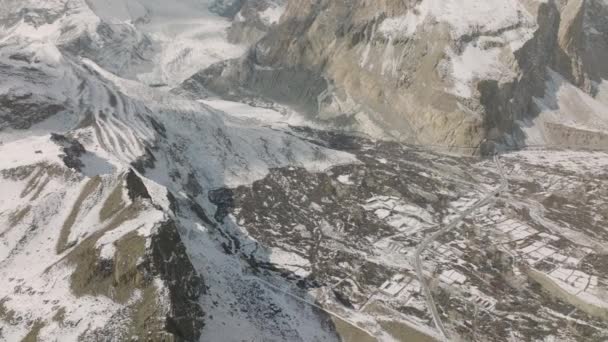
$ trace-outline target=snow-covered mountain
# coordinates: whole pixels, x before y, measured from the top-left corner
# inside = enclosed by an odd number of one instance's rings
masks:
[[[592,101],[606,113],[605,86],[608,77],[605,60],[608,56],[607,2],[600,0],[529,1],[525,0],[456,0],[452,1],[418,0],[405,1],[399,0],[373,1],[355,0],[297,1],[289,1],[281,21],[242,58],[203,70],[185,83],[183,88],[197,90],[200,85],[226,97],[257,95],[296,107],[310,117],[335,127],[403,141],[457,147],[491,146],[495,144],[518,146],[541,143],[561,144],[565,138],[569,144],[585,146],[588,140],[606,140],[605,131],[587,130],[582,127],[593,122],[571,112],[562,102],[578,102],[574,106],[588,107]],[[580,96],[564,98],[560,105],[550,100],[565,94],[555,87],[555,74],[567,81],[559,84],[581,88]],[[585,139],[567,139],[572,130]],[[570,124],[575,121],[581,121],[581,126]]]
[[[572,340],[603,337],[608,329],[604,278],[606,205],[606,154],[601,152],[547,152],[546,167],[528,150],[503,157],[510,173],[505,175],[502,165],[475,155],[495,147],[543,144],[606,148],[608,144],[608,74],[604,57],[608,57],[608,2],[600,0],[541,1],[249,0],[1,0],[0,15],[0,341],[385,341],[480,340]],[[563,253],[559,270],[580,267],[588,284],[573,297],[549,271],[529,261],[526,249],[538,235],[545,249]],[[526,222],[517,237],[490,248],[482,228],[491,222]],[[450,156],[373,138],[378,137],[431,144],[467,152],[467,157]],[[444,239],[426,240],[429,232],[444,226],[457,229]],[[499,234],[500,239],[515,237],[511,230]]]
[[[0,270],[2,278],[0,339],[11,341],[27,337],[36,339],[87,340],[124,340],[136,335],[157,340],[196,340],[201,334],[204,318],[213,311],[203,310],[197,302],[202,293],[217,293],[225,277],[235,277],[236,262],[221,254],[209,234],[213,235],[206,191],[220,186],[245,184],[264,176],[270,168],[297,164],[314,171],[355,159],[348,154],[324,149],[277,129],[266,128],[259,122],[231,116],[198,102],[181,99],[144,83],[179,79],[190,68],[197,68],[241,50],[221,38],[224,19],[210,15],[205,3],[190,1],[177,2],[168,6],[165,2],[71,1],[8,2],[2,11],[1,66],[0,166],[3,192],[1,201]],[[221,272],[213,280],[200,277],[192,264],[181,235],[189,231],[211,246],[204,254]],[[222,290],[218,300],[227,306],[234,294]],[[301,322],[314,321],[314,313],[297,317]],[[191,252],[208,249],[198,244]]]

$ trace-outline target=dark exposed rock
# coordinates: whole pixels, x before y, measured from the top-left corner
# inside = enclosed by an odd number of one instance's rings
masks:
[[[189,173],[187,181],[185,185],[185,188],[190,196],[195,197],[203,193],[203,188],[193,173]]]
[[[149,120],[152,126],[157,133],[161,136],[165,138],[166,138],[166,129],[163,124],[159,122],[155,119],[151,117],[148,117]]]
[[[170,221],[160,225],[156,234],[152,237],[151,252],[151,257],[154,269],[165,283],[169,285],[169,295],[171,302],[171,309],[169,314],[166,318],[166,330],[176,337],[176,341],[198,341],[204,324],[204,311],[198,303],[199,297],[206,292],[203,280],[195,271],[186,252],[185,247],[174,223]]]
[[[61,147],[64,154],[60,156],[64,162],[67,167],[74,170],[81,171],[84,165],[80,159],[81,156],[86,153],[86,149],[84,147],[79,141],[75,139],[69,138],[63,135],[53,133],[51,136],[51,140]]]
[[[196,201],[192,200],[190,202],[190,208],[199,219],[206,224],[214,226],[216,224],[210,220],[207,215],[205,211]]]
[[[126,177],[126,183],[129,197],[134,201],[139,198],[144,199],[152,199],[145,185],[139,176],[131,169],[128,173]]]
[[[147,169],[151,169],[155,168],[156,158],[150,149],[150,148],[146,147],[145,150],[145,154],[139,157],[133,162],[132,161],[131,166],[141,174],[145,174]]]
[[[224,218],[230,213],[234,206],[234,195],[233,190],[229,189],[217,189],[219,190],[209,191],[209,200],[218,207],[217,208],[214,218],[219,222],[223,222]]]
[[[167,198],[169,201],[169,209],[175,214],[179,213],[180,208],[177,200],[171,191],[167,191]]]

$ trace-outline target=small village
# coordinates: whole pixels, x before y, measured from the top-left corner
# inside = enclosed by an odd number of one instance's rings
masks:
[[[437,320],[445,327],[446,334],[455,333],[466,340],[559,340],[565,337],[582,340],[608,333],[608,325],[602,318],[608,316],[608,277],[601,273],[602,245],[591,237],[606,235],[606,203],[596,206],[591,203],[583,209],[568,202],[577,200],[576,191],[584,186],[593,187],[595,196],[608,192],[607,174],[590,182],[586,172],[608,161],[608,154],[596,153],[595,164],[586,165],[581,157],[565,167],[537,159],[541,153],[533,151],[501,155],[498,168],[493,159],[471,160],[471,164],[441,155],[394,146],[366,146],[362,141],[358,158],[366,162],[366,168],[351,166],[336,167],[320,174],[311,174],[299,169],[274,170],[270,176],[254,185],[254,189],[263,186],[276,194],[274,203],[265,202],[261,205],[273,211],[260,216],[260,208],[254,209],[255,191],[240,188],[234,191],[234,218],[261,247],[250,256],[270,255],[272,267],[260,268],[261,262],[256,265],[258,276],[321,305],[357,327],[366,327],[373,334],[386,333],[384,322],[398,322],[399,329],[413,329],[424,332],[422,342],[446,338],[436,329]],[[592,236],[587,228],[578,227],[571,215],[587,215],[597,222]],[[567,331],[556,328],[562,325],[569,327]],[[496,192],[506,182],[505,191]],[[427,162],[416,162],[422,155]],[[277,273],[283,275],[283,281],[275,277]],[[291,215],[281,215],[284,209]],[[298,257],[286,257],[290,252]]]

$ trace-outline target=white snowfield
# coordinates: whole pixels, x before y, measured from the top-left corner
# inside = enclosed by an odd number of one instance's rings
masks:
[[[30,149],[27,142],[20,142],[19,150],[25,156],[36,153],[37,158],[26,158],[34,170],[31,176],[18,182],[3,177],[0,182],[3,192],[0,210],[4,213],[0,217],[0,273],[2,280],[0,291],[3,307],[24,320],[20,323],[0,324],[3,328],[3,339],[10,341],[20,340],[27,334],[33,321],[39,320],[46,325],[40,333],[39,340],[52,340],[59,336],[66,341],[76,341],[88,329],[100,328],[108,324],[111,317],[117,315],[128,305],[138,300],[138,292],[123,305],[103,296],[76,296],[70,286],[70,278],[74,270],[72,264],[64,261],[72,247],[60,253],[56,249],[61,238],[59,233],[65,225],[66,219],[78,208],[72,227],[65,241],[66,245],[75,244],[106,228],[109,223],[100,218],[100,205],[111,195],[112,187],[123,181],[119,174],[103,176],[100,185],[86,202],[79,203],[81,190],[92,180],[72,175],[66,179],[50,171],[61,168],[57,160],[45,156],[57,156],[43,147],[41,155]],[[141,210],[142,214],[123,223],[119,228],[104,235],[100,242],[101,256],[113,257],[112,249],[105,248],[129,233],[133,232],[145,238],[149,237],[156,225],[163,220],[164,213],[150,206]],[[59,308],[63,313],[63,323],[52,319],[57,314]],[[10,210],[24,213],[18,222]],[[10,145],[0,149],[1,156],[5,156]],[[37,150],[40,146],[32,140],[31,148]],[[131,202],[123,196],[125,203]]]

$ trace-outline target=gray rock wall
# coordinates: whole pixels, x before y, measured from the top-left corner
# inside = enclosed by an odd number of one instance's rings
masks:
[[[427,19],[413,36],[389,37],[378,33],[380,24],[388,18],[403,16],[413,11],[417,3],[392,0],[368,2],[360,0],[319,0],[315,1],[290,1],[280,24],[273,28],[240,60],[215,66],[196,75],[186,83],[188,88],[195,89],[197,84],[220,95],[239,96],[244,93],[262,96],[294,107],[334,128],[343,128],[403,141],[452,147],[478,147],[488,142],[512,145],[523,144],[524,138],[517,121],[533,118],[537,112],[532,99],[543,96],[547,68],[557,70],[583,90],[593,94],[594,84],[606,78],[607,64],[599,61],[608,59],[606,43],[606,4],[600,1],[524,2],[532,22],[522,19],[519,23],[493,31],[480,31],[456,37],[453,28],[444,23]],[[471,97],[454,94],[453,60],[469,46],[480,46],[484,49],[499,48],[500,75],[491,74],[473,80]],[[505,32],[520,32],[530,27],[531,35],[513,50],[510,43],[504,41]]]

